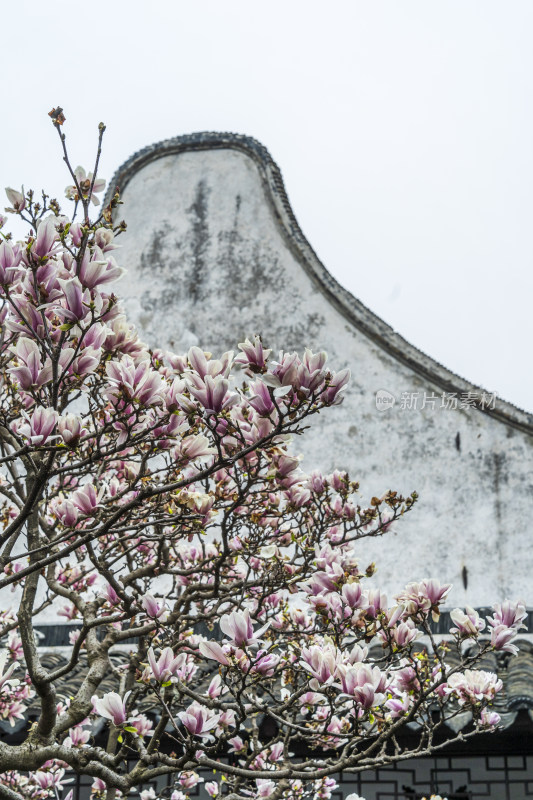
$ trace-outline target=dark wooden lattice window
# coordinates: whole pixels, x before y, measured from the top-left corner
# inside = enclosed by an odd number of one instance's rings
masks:
[[[469,757],[442,757],[411,760],[402,764],[386,767],[359,775],[345,775],[338,779],[340,787],[334,794],[335,800],[342,800],[351,792],[357,792],[367,800],[420,800],[433,792],[438,793],[450,800],[527,800],[533,797],[533,756],[521,755],[495,755],[485,756],[477,755]],[[69,786],[74,789],[74,800],[89,800],[91,780],[85,776],[75,779]],[[162,778],[152,784],[155,790],[160,792],[170,785],[170,779]],[[191,795],[202,800],[209,800],[201,784]],[[214,775],[207,773],[203,775],[205,780],[212,780]],[[166,789],[165,795],[170,798],[170,790]]]
[[[342,776],[339,782],[342,788],[335,800],[341,800],[351,791],[359,793],[367,800],[420,800],[433,792],[452,800],[526,800],[533,797],[533,756],[521,755],[514,756],[506,755],[477,755],[468,757],[440,757],[428,759],[416,759],[389,767],[365,773],[360,776]]]

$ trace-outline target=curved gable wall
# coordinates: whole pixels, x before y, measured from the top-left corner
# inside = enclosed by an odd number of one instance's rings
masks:
[[[407,494],[416,489],[421,500],[392,535],[361,543],[361,564],[377,561],[379,584],[394,592],[407,581],[433,575],[454,582],[453,603],[482,606],[497,598],[521,596],[533,606],[530,577],[533,560],[528,547],[529,521],[533,507],[533,417],[501,400],[491,410],[441,408],[442,392],[480,396],[482,390],[461,379],[407,343],[338,284],[319,261],[298,226],[284,190],[280,172],[264,148],[254,140],[229,134],[197,134],[160,143],[135,155],[117,173],[110,185],[120,187],[124,203],[119,212],[128,224],[120,260],[130,270],[117,289],[125,301],[127,313],[149,344],[182,352],[195,343],[215,353],[232,348],[247,335],[261,333],[265,342],[275,349],[326,349],[335,370],[349,365],[353,377],[343,405],[322,414],[294,448],[304,455],[304,469],[344,467],[360,482],[364,499],[392,488]],[[418,401],[435,395],[434,408],[401,409],[399,400],[403,392],[418,393]],[[378,412],[375,399],[377,390],[386,390],[397,398],[394,407]]]

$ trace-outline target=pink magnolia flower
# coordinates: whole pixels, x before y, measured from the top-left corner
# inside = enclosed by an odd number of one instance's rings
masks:
[[[270,748],[270,752],[268,758],[272,763],[274,763],[281,760],[283,756],[284,750],[284,742],[277,742]]]
[[[144,358],[146,351],[146,346],[139,339],[133,326],[127,323],[123,315],[113,316],[109,314],[117,314],[117,306],[115,306],[103,316],[107,326],[107,334],[103,347],[108,352],[112,352],[116,351],[125,355],[127,354],[136,359]]]
[[[362,589],[360,583],[353,582],[355,583],[345,583],[342,587],[341,595],[343,600],[350,608],[354,609],[364,607],[361,603],[362,599]]]
[[[67,527],[74,527],[77,522],[79,513],[78,510],[70,500],[61,500],[55,507],[55,512],[60,521]]]
[[[213,798],[217,797],[219,793],[219,787],[217,781],[205,782],[205,789],[209,796]]]
[[[221,676],[217,674],[213,678],[210,683],[206,693],[210,699],[215,699],[221,695],[222,691],[222,681]]]
[[[23,211],[26,205],[24,194],[24,190],[22,187],[22,192],[19,192],[9,187],[6,187],[5,191],[9,201],[13,206],[5,209],[7,212],[14,213],[19,213]]]
[[[88,251],[86,251],[82,260],[78,274],[81,285],[92,290],[98,286],[118,280],[124,274],[125,270],[117,265],[112,257],[105,257],[100,248],[96,247],[91,258]]]
[[[447,597],[452,587],[452,584],[445,584],[441,585],[440,582],[435,579],[424,579],[421,584],[423,591],[433,605],[436,605],[443,602]]]
[[[59,237],[57,230],[57,226],[59,221],[53,214],[40,221],[38,225],[36,237],[35,241],[32,247],[32,253],[41,259],[47,258],[53,253],[56,248],[56,244]]]
[[[29,422],[21,425],[18,430],[19,434],[28,439],[32,446],[38,446],[44,444],[49,438],[57,438],[57,435],[51,436],[56,425],[58,414],[54,409],[37,406],[34,411]]]
[[[223,354],[220,360],[212,359],[210,353],[206,353],[198,347],[194,346],[189,349],[187,358],[193,373],[193,380],[195,374],[203,380],[208,375],[213,378],[217,376],[228,377],[233,361],[233,351],[229,351]]]
[[[161,400],[161,396],[163,389],[163,382],[160,374],[151,369],[149,363],[143,361],[136,365],[130,355],[124,355],[120,361],[109,361],[106,365],[106,371],[110,385],[107,395],[112,402],[116,402],[122,394],[127,400],[135,400],[141,404],[147,406],[158,404]]]
[[[13,301],[12,315],[5,320],[6,327],[13,332],[28,336],[28,328],[33,333],[40,337],[44,337],[44,327],[41,312],[37,310],[27,297],[18,295]]]
[[[269,628],[270,624],[269,622],[254,633],[253,625],[247,608],[244,612],[236,611],[223,615],[220,620],[220,630],[238,647],[243,647],[257,644],[261,635]]]
[[[245,752],[247,749],[247,745],[240,736],[235,736],[228,740],[228,742],[231,746],[229,750],[230,753],[236,753]]]
[[[434,618],[438,619],[438,605],[444,601],[452,588],[452,584],[447,584],[441,585],[437,580],[431,579],[426,579],[418,583],[409,583],[406,588],[397,598],[398,602],[404,606],[406,614],[411,615],[415,615],[419,612],[427,613],[431,610]]]
[[[338,492],[342,492],[347,490],[349,481],[348,478],[348,474],[343,470],[339,470],[335,469],[334,472],[327,476],[327,481],[330,486]]]
[[[186,382],[180,378],[175,378],[171,384],[166,388],[164,396],[164,402],[168,411],[175,412],[181,408],[181,401],[183,398],[183,393],[187,387]]]
[[[230,666],[231,663],[224,649],[217,642],[212,641],[208,642],[199,642],[199,650],[206,658],[217,661],[219,663],[225,666]]]
[[[23,650],[23,645],[21,637],[17,631],[12,631],[8,637],[7,645],[6,646],[11,658],[15,661],[23,658],[24,651]],[[0,664],[2,663],[0,659]]]
[[[113,231],[107,228],[98,228],[95,234],[95,244],[103,253],[115,250],[121,246],[114,244],[114,235]]]
[[[255,662],[252,663],[251,669],[251,673],[257,673],[265,677],[272,677],[276,668],[280,661],[280,657],[275,654],[270,653],[270,654],[263,650],[259,650]]]
[[[237,536],[230,538],[228,545],[229,543],[229,546],[230,550],[235,551],[243,550],[244,547],[243,542],[241,538]]]
[[[318,470],[314,470],[308,477],[308,485],[310,490],[314,493],[318,495],[322,494],[326,488],[326,479]]]
[[[412,700],[407,693],[398,693],[397,695],[389,699],[385,702],[385,706],[390,710],[392,719],[394,719],[403,716],[410,710]]]
[[[13,246],[8,242],[3,241],[0,245],[0,284],[4,286],[11,285],[15,280],[21,260],[22,253],[18,245]]]
[[[253,393],[248,398],[248,402],[257,413],[262,416],[269,416],[276,410],[268,387],[261,381],[257,381],[250,385],[250,389]]]
[[[11,564],[4,567],[4,573],[7,575],[11,575],[16,574],[22,570],[23,570],[24,566],[21,562],[17,561],[17,562]],[[14,583],[11,588],[11,592],[15,591],[17,587]],[[11,516],[17,516],[16,515]]]
[[[83,423],[79,417],[73,414],[67,414],[59,418],[58,423],[58,431],[63,440],[66,444],[73,445],[83,436],[87,435],[87,429],[83,427]]]
[[[192,735],[203,737],[209,736],[209,731],[219,724],[220,715],[194,702],[184,711],[177,713],[184,726]]]
[[[479,670],[471,670],[467,669],[462,673],[455,673],[449,676],[447,693],[451,693],[455,694],[459,701],[460,705],[467,703],[475,704],[485,700],[490,701],[494,699],[495,694],[501,690],[502,686],[502,682],[495,673]]]
[[[256,798],[265,798],[265,800],[271,796],[275,788],[275,784],[274,781],[265,779],[256,779]]]
[[[489,727],[496,727],[500,723],[501,719],[500,715],[496,712],[492,711],[488,708],[484,708],[481,713],[480,717],[480,721],[482,725]]]
[[[345,569],[349,566],[356,566],[357,562],[347,555],[345,547],[336,548],[332,548],[330,544],[326,543],[321,547],[315,546],[316,560],[316,565],[318,569],[332,573],[336,578],[343,575]]]
[[[410,666],[406,666],[394,674],[394,685],[402,692],[418,691],[421,688],[414,668]]]
[[[423,634],[414,625],[411,620],[409,620],[393,627],[390,630],[393,641],[397,646],[398,648],[402,648],[411,643],[421,636]]]
[[[214,504],[214,498],[212,495],[198,492],[184,490],[179,495],[179,501],[189,508],[204,516],[207,515]]]
[[[40,787],[42,789],[56,789],[61,790],[63,787],[63,778],[65,774],[65,770],[61,768],[59,770],[46,772],[39,770],[33,773],[33,778]]]
[[[508,652],[515,655],[519,652],[519,648],[515,645],[511,643],[517,634],[516,628],[512,627],[508,627],[502,624],[492,628],[491,633],[491,643],[495,650],[504,652]]]
[[[220,716],[216,732],[219,736],[223,730],[229,727],[235,727],[236,723],[235,711],[231,709],[221,713]]]
[[[17,380],[22,389],[27,390],[34,386],[39,387],[48,382],[52,379],[52,366],[49,362],[44,368],[41,362],[41,354],[38,346],[35,340],[22,336],[18,338],[16,346],[14,350],[19,366],[9,366],[9,373]]]
[[[355,664],[347,666],[343,664],[337,665],[337,675],[340,679],[343,692],[349,696],[354,698],[365,710],[375,705],[379,705],[384,700],[384,693],[387,683],[387,676],[376,666],[372,667],[357,661]]]
[[[88,329],[85,329],[83,340],[80,344],[84,350],[91,349],[99,351],[103,347],[110,332],[110,330],[106,325],[94,322]]]
[[[179,781],[180,785],[187,789],[191,789],[196,787],[199,783],[203,782],[204,779],[199,776],[195,771],[191,770],[187,770],[180,774]]]
[[[321,704],[325,701],[325,697],[321,694],[316,692],[309,691],[304,693],[299,699],[300,705],[306,707],[306,710],[310,710],[316,706]]]
[[[344,369],[333,375],[327,388],[322,392],[321,397],[322,400],[329,405],[337,405],[341,403],[343,399],[343,391],[350,379],[351,373],[349,369]]]
[[[469,638],[478,636],[479,632],[485,628],[485,621],[480,618],[478,614],[473,608],[466,606],[466,614],[457,608],[450,612],[450,617],[456,627],[450,629],[450,633],[457,633],[462,637]]]
[[[120,599],[113,587],[110,584],[106,583],[103,588],[100,594],[111,606],[115,606],[120,603]]]
[[[494,617],[488,617],[489,625],[494,628],[502,625],[509,628],[514,628],[518,631],[519,629],[528,627],[522,622],[527,616],[525,604],[521,601],[514,603],[506,599],[502,604],[496,604],[493,606],[494,610]]]
[[[54,308],[55,312],[60,316],[72,323],[79,322],[85,318],[88,313],[91,301],[90,293],[83,288],[77,276],[66,280],[59,278],[58,283],[62,289],[64,306]]]
[[[152,735],[153,723],[143,714],[138,713],[135,717],[129,719],[129,725],[136,729],[137,733],[140,737],[148,736]]]
[[[404,619],[406,615],[405,608],[403,605],[399,605],[394,608],[388,609],[385,613],[386,618],[383,622],[383,628],[392,628],[397,625],[399,621]],[[411,620],[406,620],[409,624],[413,624]]]
[[[177,671],[182,667],[186,658],[185,654],[181,653],[176,656],[169,646],[162,650],[158,660],[157,661],[152,647],[148,651],[148,659],[152,674],[158,682],[167,682],[172,676],[176,675]]]
[[[328,685],[333,682],[338,667],[341,661],[341,654],[333,644],[327,644],[323,646],[313,645],[308,648],[302,648],[302,659],[300,663],[303,668],[311,674],[320,685]]]
[[[274,388],[276,396],[280,397],[290,392],[290,390],[299,388],[298,372],[301,362],[297,353],[285,353],[281,350],[278,357],[279,362],[272,362],[271,369],[262,375],[262,380],[269,386]]]
[[[127,716],[126,707],[127,699],[131,691],[127,691],[123,699],[115,692],[111,692],[104,694],[103,698],[99,698],[95,694],[91,699],[95,711],[101,716],[110,720],[115,726],[119,727],[127,722]]]
[[[69,233],[71,237],[72,242],[75,247],[79,247],[81,244],[83,235],[82,226],[80,223],[72,223],[69,229]]]
[[[168,611],[164,600],[160,601],[148,592],[141,599],[141,604],[148,616],[154,619],[159,619],[164,622],[168,615]]]
[[[377,618],[380,612],[386,612],[387,608],[387,598],[385,594],[378,589],[370,589],[366,591],[366,606],[365,611],[368,616],[372,618]]]
[[[3,718],[8,720],[11,727],[14,727],[17,719],[24,719],[25,717],[26,706],[18,700],[12,700],[7,707],[4,708],[1,713]]]
[[[302,360],[303,372],[312,377],[323,372],[327,359],[327,354],[324,350],[314,354],[309,348],[306,348]]]
[[[99,505],[100,496],[92,483],[87,483],[75,491],[71,496],[71,500],[75,507],[85,515],[91,515]]]
[[[208,414],[217,414],[233,406],[239,399],[237,395],[229,392],[229,384],[228,380],[219,375],[213,377],[206,375],[204,379],[197,379],[189,389],[190,393],[204,408]]]
[[[68,737],[64,740],[63,744],[68,747],[80,747],[88,743],[91,735],[89,730],[87,730],[80,726],[76,726],[70,729]]]
[[[203,458],[216,454],[216,448],[211,445],[207,437],[202,434],[194,436],[188,436],[179,442],[174,452],[176,460],[186,459],[191,461],[196,459]]]
[[[252,343],[248,338],[243,342],[238,344],[239,349],[243,352],[235,359],[235,363],[245,366],[252,372],[261,372],[265,370],[271,349],[264,349],[260,336],[254,336]]]
[[[273,464],[273,471],[277,481],[285,488],[288,488],[300,480],[302,476],[302,474],[299,468],[300,458],[281,453],[275,460]]]

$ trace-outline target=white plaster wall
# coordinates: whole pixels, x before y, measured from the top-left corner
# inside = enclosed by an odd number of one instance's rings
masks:
[[[384,388],[398,397],[406,390],[442,394],[442,389],[398,361],[360,331],[334,307],[300,263],[294,246],[284,233],[254,160],[241,151],[222,149],[167,155],[141,168],[126,187],[120,214],[129,224],[118,258],[130,271],[116,288],[146,342],[182,353],[195,343],[216,354],[233,347],[246,336],[261,333],[266,343],[276,349],[325,349],[335,370],[349,365],[353,377],[343,405],[320,415],[306,435],[295,443],[295,450],[304,454],[304,469],[344,467],[359,481],[364,499],[392,488],[407,494],[416,489],[421,500],[392,535],[361,542],[361,561],[378,563],[377,581],[393,593],[408,581],[434,575],[454,583],[452,603],[482,606],[506,597],[521,597],[533,606],[531,574],[533,563],[529,526],[532,515],[533,450],[531,437],[477,410],[400,410],[398,403],[386,412],[376,411],[375,392]],[[463,588],[462,570],[467,567],[468,589]]]

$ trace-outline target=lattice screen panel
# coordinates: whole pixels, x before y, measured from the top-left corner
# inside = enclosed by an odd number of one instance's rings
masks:
[[[418,800],[436,791],[449,800],[526,800],[533,797],[533,756],[474,756],[470,757],[441,757],[429,759],[415,759],[405,763],[367,772],[362,775],[344,775],[339,780],[340,788],[334,794],[334,800],[342,800],[352,792],[356,792],[367,800]],[[74,800],[88,800],[92,780],[85,777],[70,784],[69,788],[75,787]],[[207,800],[208,796],[200,787],[192,795],[200,800]],[[161,791],[168,783],[164,778],[156,786]],[[213,780],[213,774],[204,774],[205,780]],[[168,789],[164,795],[170,796]]]
[[[455,757],[441,757],[430,759],[419,759],[366,773],[361,776],[342,776],[339,782],[342,788],[334,800],[341,800],[351,792],[357,792],[367,800],[418,800],[434,791],[451,800],[525,800],[533,797],[533,756],[476,756],[467,758]]]

